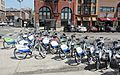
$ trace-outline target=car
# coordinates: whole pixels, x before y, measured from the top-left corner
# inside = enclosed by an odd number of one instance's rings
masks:
[[[105,26],[102,25],[98,27],[98,31],[101,32],[105,32]]]
[[[63,32],[70,32],[71,30],[70,31],[71,26],[69,25],[65,25],[63,30],[65,31]]]
[[[78,26],[77,29],[78,32],[87,32],[87,28],[83,26]]]
[[[99,31],[98,28],[97,28],[94,26],[93,25],[90,29],[91,32],[98,32]]]
[[[105,31],[110,32],[116,32],[116,28],[114,27],[109,26],[105,26]]]
[[[9,26],[14,26],[14,23],[13,22],[9,22]]]
[[[7,22],[0,22],[0,26],[7,26]]]
[[[76,31],[76,27],[74,25],[70,24],[66,25],[64,27],[64,32],[75,32]]]

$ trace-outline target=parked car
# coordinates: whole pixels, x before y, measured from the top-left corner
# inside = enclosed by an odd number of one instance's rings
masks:
[[[0,22],[0,26],[7,26],[7,22]]]
[[[64,27],[64,32],[75,32],[76,31],[76,27],[73,25],[69,24],[65,26]]]
[[[14,23],[13,22],[9,22],[9,26],[14,26]]]
[[[98,27],[98,31],[100,32],[104,32],[105,30],[105,26],[102,26],[102,25]]]
[[[87,30],[87,28],[83,26],[78,26],[77,29],[78,32],[86,32]]]
[[[65,31],[63,32],[70,32],[71,30],[70,31],[71,26],[69,25],[65,25],[63,30]]]
[[[99,31],[98,28],[97,28],[94,26],[93,25],[90,29],[91,32],[98,32]]]
[[[109,26],[105,26],[105,31],[110,32],[116,32],[116,28]]]
[[[76,27],[74,25],[70,25],[70,31],[72,32],[76,32]]]

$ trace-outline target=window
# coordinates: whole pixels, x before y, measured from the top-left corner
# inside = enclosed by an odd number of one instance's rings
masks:
[[[79,5],[81,2],[81,0],[78,0]]]
[[[96,7],[92,7],[91,12],[91,14],[96,14]]]
[[[100,11],[103,12],[114,12],[114,7],[100,7]]]
[[[120,12],[120,7],[118,7],[118,12]]]
[[[49,8],[47,7],[43,7],[40,9],[39,16],[40,14],[40,19],[50,19],[51,17],[51,13]]]
[[[67,19],[65,20],[70,19],[72,18],[71,15],[72,17],[72,12],[70,8],[66,7],[62,9],[61,14],[61,19]]]
[[[82,13],[81,12],[81,6],[78,6],[78,14]]]
[[[90,6],[84,6],[83,11],[84,9],[83,14],[85,14],[89,15],[90,13],[90,8],[91,10]]]
[[[88,4],[91,3],[91,0],[84,0],[84,4]]]
[[[91,0],[91,3],[96,3],[96,0]]]

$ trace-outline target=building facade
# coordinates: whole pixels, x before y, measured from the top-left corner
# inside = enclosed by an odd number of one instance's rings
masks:
[[[98,0],[97,12],[98,18],[98,23],[100,24],[104,24],[106,27],[108,25],[114,27],[118,25],[120,24],[118,24],[119,22],[119,11],[120,13],[119,9],[120,10],[119,6],[120,0]]]
[[[6,20],[5,11],[5,0],[0,0],[0,21],[5,21]]]
[[[24,21],[22,22],[26,21],[29,22],[27,21],[31,22],[32,18],[32,9],[28,8],[30,9],[21,8],[23,9],[19,10],[14,8],[7,8],[6,11],[6,21],[9,22],[14,22],[15,24],[15,21],[20,20]],[[23,23],[22,25],[24,25]]]
[[[41,23],[43,20],[50,19],[55,19],[55,20],[57,27],[64,26],[70,23],[71,24],[77,25],[81,25],[85,26],[89,29],[93,26],[95,26],[101,24],[109,25],[113,26],[118,25],[120,24],[119,20],[120,18],[120,0],[34,0],[35,17],[35,21],[40,23],[39,24],[41,25]]]

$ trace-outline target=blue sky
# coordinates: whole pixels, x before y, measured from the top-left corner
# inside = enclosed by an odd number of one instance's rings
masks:
[[[5,0],[6,2],[6,7],[9,8],[18,8],[19,10],[20,6],[20,5],[18,1],[16,0]],[[34,0],[23,0],[22,4],[21,5],[22,8],[27,8],[28,7],[34,9]]]

